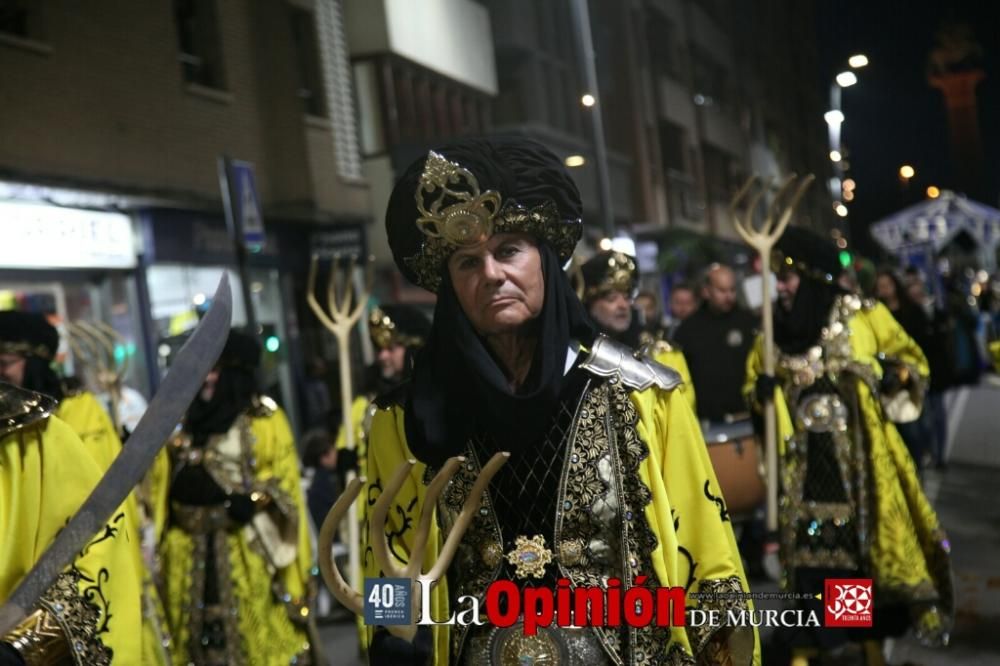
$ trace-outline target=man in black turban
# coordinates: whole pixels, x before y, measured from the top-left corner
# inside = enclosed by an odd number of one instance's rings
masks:
[[[488,585],[499,578],[555,590],[557,578],[567,576],[574,586],[602,585],[611,576],[627,588],[645,575],[653,587],[684,585],[689,592],[722,593],[715,600],[687,598],[690,605],[708,609],[733,592],[737,608],[747,587],[723,501],[693,411],[678,390],[678,374],[597,333],[562,269],[581,234],[581,196],[559,158],[540,144],[517,136],[466,140],[431,152],[404,171],[391,195],[386,216],[388,238],[398,267],[410,280],[438,294],[433,325],[406,387],[378,403],[371,427],[366,498],[371,504],[400,465],[413,456],[418,460],[392,504],[384,530],[394,559],[406,562],[414,542],[427,474],[455,455],[466,458],[437,504],[437,522],[429,527],[428,558],[436,558],[482,466],[498,452],[510,452],[509,460],[491,480],[482,507],[460,539],[445,585],[434,588],[430,605],[436,619],[461,610],[466,596],[482,598]],[[548,628],[528,637],[519,622],[505,630],[489,626],[420,627],[413,643],[376,628],[370,650],[371,663],[489,664],[537,658],[542,652],[589,663],[685,663],[697,656],[707,663],[756,664],[755,631],[749,627],[704,628],[648,627],[631,633],[605,627]],[[364,554],[365,576],[377,576],[381,568],[370,546]]]
[[[835,590],[823,587],[825,579],[872,578],[874,588],[865,591],[874,601],[872,630],[831,629],[797,634],[795,647],[828,648],[848,640],[869,641],[874,654],[880,637],[900,634],[912,626],[922,640],[935,645],[945,642],[951,625],[953,602],[947,539],[922,491],[913,462],[882,403],[897,407],[920,402],[929,370],[924,354],[882,304],[862,300],[836,284],[841,269],[837,250],[824,239],[804,229],[789,226],[777,244],[771,264],[777,274],[779,303],[775,313],[776,377],[762,375],[762,342],[759,336],[748,358],[745,392],[757,407],[767,395],[773,397],[777,413],[780,471],[784,495],[779,516],[781,557],[787,586],[809,600],[799,602],[803,608],[820,614]],[[882,372],[886,357],[907,370],[902,377]],[[822,603],[812,596],[823,592]]]
[[[217,363],[187,411],[181,430],[167,445],[169,463],[155,466],[152,483],[153,505],[169,507],[168,518],[158,541],[164,604],[168,625],[176,640],[171,655],[177,663],[299,663],[309,657],[308,594],[312,557],[307,516],[300,486],[300,469],[294,438],[285,413],[274,401],[258,392],[255,374],[262,350],[255,335],[232,330]],[[175,585],[168,582],[184,580],[190,584]]]

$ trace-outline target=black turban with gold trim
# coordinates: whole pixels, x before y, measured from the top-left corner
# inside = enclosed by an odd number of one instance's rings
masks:
[[[772,268],[776,273],[785,268],[792,268],[802,275],[826,283],[833,283],[844,269],[840,263],[839,251],[834,244],[811,230],[802,227],[788,226],[776,244],[772,253]]]
[[[431,330],[431,322],[418,307],[406,304],[382,304],[372,309],[369,318],[369,331],[372,341],[379,349],[383,349],[398,345],[409,348],[419,347],[424,344]]]
[[[460,245],[477,243],[498,232],[526,232],[549,244],[563,263],[569,259],[582,233],[582,206],[579,191],[560,159],[542,144],[518,135],[467,139],[432,151],[409,166],[400,177],[391,194],[386,213],[386,231],[396,265],[410,281],[433,292],[437,291],[447,259]]]
[[[0,353],[12,353],[27,357],[35,356],[49,362],[54,359],[59,345],[59,335],[57,329],[50,324],[44,315],[36,313],[15,311],[0,311]]]
[[[634,259],[630,256],[622,252],[611,250],[599,252],[582,265],[581,270],[585,285],[584,302],[589,303],[609,292],[619,291],[631,298],[638,285],[638,275]]]

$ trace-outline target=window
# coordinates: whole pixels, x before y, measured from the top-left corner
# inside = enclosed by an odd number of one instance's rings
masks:
[[[298,79],[298,88],[297,93],[302,102],[303,113],[324,118],[327,113],[317,35],[315,17],[312,12],[299,7],[288,6]]]
[[[667,76],[676,77],[679,72],[679,57],[677,45],[677,33],[673,22],[657,10],[650,7],[645,16],[646,20],[646,32],[650,67],[654,76]]]
[[[702,143],[702,153],[706,182],[706,187],[709,199],[713,201],[728,201],[733,192],[732,158],[729,154],[706,143]]]
[[[694,56],[693,68],[694,92],[706,98],[706,104],[722,107],[726,107],[728,79],[725,68],[714,60],[703,51],[698,51]]]
[[[659,125],[659,136],[662,162],[665,173],[675,172],[680,173],[686,173],[685,152],[685,129],[674,123],[662,120]]]
[[[24,39],[42,40],[44,36],[41,29],[41,3],[36,0],[0,0],[0,33]]]
[[[212,88],[225,89],[225,83],[222,62],[222,51],[218,28],[215,0],[175,0],[174,7],[178,36],[179,56],[185,81]]]

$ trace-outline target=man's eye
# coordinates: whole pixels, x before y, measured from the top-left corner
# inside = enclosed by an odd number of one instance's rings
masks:
[[[472,257],[464,257],[459,260],[459,269],[467,269],[471,268],[475,266],[478,258]]]
[[[499,257],[510,257],[516,254],[519,250],[518,246],[512,245],[505,245],[500,248],[497,253]]]

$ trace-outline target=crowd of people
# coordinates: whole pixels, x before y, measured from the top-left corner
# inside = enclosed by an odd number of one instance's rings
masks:
[[[760,315],[740,305],[739,274],[727,264],[711,264],[689,282],[672,284],[664,316],[659,293],[640,290],[635,258],[612,249],[595,253],[581,266],[576,286],[565,270],[583,233],[580,193],[559,158],[532,140],[508,137],[460,141],[418,159],[400,177],[387,204],[386,233],[397,267],[411,282],[437,295],[432,319],[414,305],[381,304],[371,310],[367,328],[378,356],[348,415],[354,436],[313,428],[298,448],[283,409],[256,389],[261,348],[255,336],[233,330],[222,354],[147,478],[18,627],[0,639],[0,664],[94,663],[303,664],[316,662],[314,535],[352,470],[367,480],[360,505],[363,575],[377,578],[385,569],[370,538],[371,508],[402,464],[412,461],[383,526],[392,558],[454,557],[428,606],[442,618],[466,596],[481,598],[494,580],[509,579],[523,587],[603,586],[610,578],[651,588],[682,586],[692,610],[752,609],[753,582],[765,578],[768,543],[778,548],[781,585],[800,595],[799,609],[823,612],[817,594],[826,578],[872,578],[876,624],[869,630],[801,629],[763,646],[753,626],[548,627],[534,636],[488,626],[421,626],[407,639],[391,628],[359,624],[359,644],[372,664],[513,663],[558,654],[564,663],[760,664],[763,650],[790,660],[797,653],[859,645],[875,665],[881,639],[911,630],[929,644],[946,644],[954,607],[947,539],[920,485],[922,465],[946,466],[944,393],[957,383],[972,381],[980,363],[965,301],[934,307],[919,275],[879,271],[870,296],[845,287],[836,246],[806,229],[788,227],[770,259],[779,290],[774,318],[775,372],[764,372]],[[0,523],[0,601],[5,599],[121,450],[123,435],[96,399],[52,371],[59,333],[41,315],[0,312]],[[731,475],[718,443],[732,444],[728,457],[756,455],[765,405],[776,408],[781,502],[778,533],[764,530],[761,495],[745,505],[734,494],[760,481],[756,456],[748,478]],[[333,410],[322,361],[311,365],[307,399],[308,422],[322,425]],[[419,532],[428,479],[457,455],[465,460],[435,504],[437,520]],[[457,520],[477,476],[498,452],[508,456],[469,523]],[[457,549],[440,548],[455,530]]]

